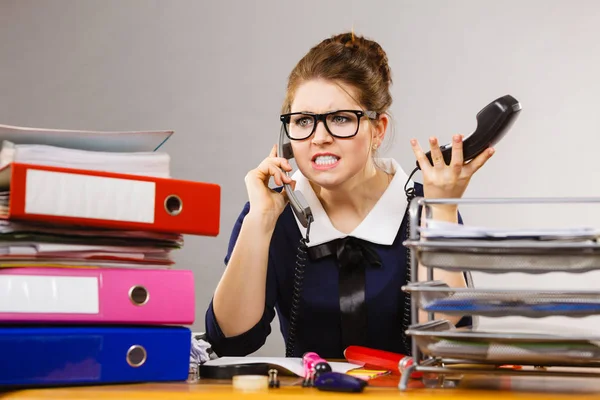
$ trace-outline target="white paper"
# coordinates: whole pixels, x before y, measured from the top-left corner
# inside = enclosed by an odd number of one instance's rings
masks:
[[[5,125],[0,125],[0,139],[7,140],[16,144],[42,144],[75,149],[115,152],[128,152],[155,151],[175,133],[171,130],[159,131],[107,131],[73,130],[38,128],[24,127]]]
[[[242,364],[250,364],[263,363],[275,365],[282,367],[299,376],[304,376],[304,370],[301,358],[295,357],[224,357],[208,361],[202,365],[211,366],[233,365]],[[331,367],[333,372],[345,373],[350,370],[362,367],[361,365],[345,362],[328,362]]]
[[[65,148],[53,146],[34,144],[17,145],[4,139],[0,152],[0,168],[4,168],[12,162],[45,166],[80,169],[165,178],[170,178],[170,157],[168,153],[162,152],[107,152]]]
[[[422,237],[427,238],[467,238],[512,239],[525,238],[545,240],[562,240],[560,239],[573,240],[577,239],[586,240],[594,238],[600,235],[600,230],[590,227],[560,228],[549,228],[537,229],[521,228],[517,229],[513,228],[494,228],[465,225],[443,221],[431,220],[427,220],[426,227],[419,228]]]
[[[512,334],[549,335],[559,337],[571,338],[575,336],[600,337],[600,327],[593,329],[575,323],[571,324],[567,327],[559,324],[541,319],[531,319],[522,318],[513,322],[508,322],[501,320],[493,320],[487,321],[485,328],[480,328],[479,331]],[[572,320],[577,322],[577,319]]]

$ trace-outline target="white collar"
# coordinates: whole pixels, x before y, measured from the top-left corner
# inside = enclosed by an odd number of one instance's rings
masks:
[[[291,176],[296,182],[295,189],[302,192],[311,209],[314,220],[311,225],[308,247],[314,246],[347,236],[351,236],[377,244],[390,245],[394,242],[405,214],[407,203],[404,187],[408,177],[397,162],[391,158],[375,160],[383,170],[395,175],[387,188],[373,208],[361,223],[349,234],[342,233],[334,227],[306,177],[298,170]],[[305,236],[306,230],[294,214],[298,226],[303,237]],[[412,180],[406,187],[413,187]]]

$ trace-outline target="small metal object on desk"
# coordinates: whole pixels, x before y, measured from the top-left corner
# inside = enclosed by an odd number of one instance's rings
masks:
[[[188,383],[197,383],[199,380],[199,365],[195,362],[190,362],[188,375],[187,382]]]
[[[272,388],[279,388],[280,386],[280,382],[278,378],[278,373],[277,369],[271,369],[268,371],[269,377],[269,387]]]

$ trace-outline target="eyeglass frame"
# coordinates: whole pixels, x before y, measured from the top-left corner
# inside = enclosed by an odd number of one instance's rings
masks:
[[[377,112],[373,111],[353,110],[343,109],[341,110],[336,110],[320,114],[308,112],[297,112],[282,114],[280,115],[280,119],[283,125],[287,137],[291,140],[305,140],[311,137],[316,130],[319,121],[322,121],[328,133],[335,138],[346,139],[351,138],[357,135],[360,127],[360,121],[362,117],[366,117],[372,120],[377,120]],[[332,133],[327,124],[326,119],[328,115],[339,113],[342,112],[347,112],[354,113],[357,117],[357,125],[355,133],[349,136],[339,136]],[[292,115],[302,115],[311,116],[314,122],[312,131],[306,137],[300,138],[292,138],[289,133],[287,126],[290,122]]]

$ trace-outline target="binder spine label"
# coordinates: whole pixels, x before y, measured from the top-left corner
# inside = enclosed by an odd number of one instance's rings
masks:
[[[28,275],[0,275],[0,313],[64,313],[99,314],[99,286],[97,277],[38,276]]]
[[[118,221],[144,223],[154,223],[156,187],[155,182],[79,174],[29,169],[27,171],[25,205],[25,213],[33,214],[94,219],[114,220]]]

